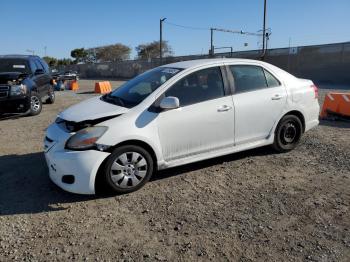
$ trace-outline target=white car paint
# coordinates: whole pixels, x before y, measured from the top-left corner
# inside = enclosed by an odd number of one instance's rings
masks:
[[[318,125],[319,106],[312,87],[312,81],[299,79],[272,65],[259,61],[240,59],[206,59],[202,60],[185,61],[163,66],[164,67],[183,68],[183,70],[161,86],[135,107],[129,109],[107,103],[96,97],[78,104],[62,112],[59,117],[65,120],[77,122],[115,115],[119,116],[97,124],[97,126],[105,126],[109,129],[98,139],[97,144],[107,146],[115,146],[126,141],[133,140],[142,141],[152,148],[157,160],[157,168],[162,169],[211,158],[257,147],[272,144],[274,140],[274,131],[280,119],[287,113],[291,111],[299,111],[305,119],[305,132]],[[255,65],[263,67],[274,75],[282,83],[279,87],[231,95],[159,113],[151,112],[147,110],[166,90],[179,80],[193,72],[206,68],[225,65]],[[69,133],[54,123],[48,127],[45,143],[45,154],[51,178],[59,187],[71,192],[85,194],[94,194],[96,173],[103,161],[111,154],[107,151],[90,150],[80,151],[65,150],[65,142],[75,133]],[[61,177],[65,174],[74,174],[75,182],[69,185],[62,182]]]
[[[80,121],[97,119],[98,118],[116,115],[122,114],[126,113],[129,109],[107,103],[101,101],[100,97],[93,97],[70,107],[58,115],[59,117],[68,121],[80,122]]]

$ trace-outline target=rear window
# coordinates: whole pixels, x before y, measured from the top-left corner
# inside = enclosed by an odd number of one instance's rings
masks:
[[[0,72],[13,72],[30,73],[29,64],[28,66],[28,61],[24,59],[6,58],[0,58]]]
[[[276,87],[281,85],[281,83],[270,73],[266,70],[264,68],[264,71],[268,87]]]

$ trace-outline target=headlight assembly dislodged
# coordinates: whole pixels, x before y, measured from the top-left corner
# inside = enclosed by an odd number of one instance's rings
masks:
[[[19,84],[21,85],[12,85],[11,88],[10,94],[11,96],[24,95],[27,93],[27,86],[23,84]]]
[[[66,147],[67,149],[76,150],[84,150],[89,149],[95,147],[95,144],[98,139],[106,132],[108,128],[103,126],[95,126],[93,127],[88,127],[77,132],[77,133],[70,137],[66,143]]]

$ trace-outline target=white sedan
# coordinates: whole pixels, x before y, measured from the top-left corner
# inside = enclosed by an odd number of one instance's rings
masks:
[[[97,180],[118,193],[128,193],[141,188],[150,178],[155,171],[207,159],[262,146],[271,145],[279,152],[286,152],[296,147],[303,133],[318,125],[319,106],[317,97],[319,92],[312,81],[297,78],[274,66],[260,61],[237,59],[209,59],[180,62],[161,66],[141,74],[107,95],[91,98],[71,107],[59,114],[55,122],[49,126],[45,140],[45,155],[52,181],[67,191],[84,194],[94,194]]]

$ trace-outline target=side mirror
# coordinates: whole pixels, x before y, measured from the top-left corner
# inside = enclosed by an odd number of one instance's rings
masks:
[[[161,100],[160,107],[162,109],[166,109],[166,110],[179,108],[180,104],[179,99],[176,97],[168,96],[170,97],[165,97]]]
[[[44,74],[44,70],[42,69],[36,69],[35,73],[33,74],[37,75]]]

